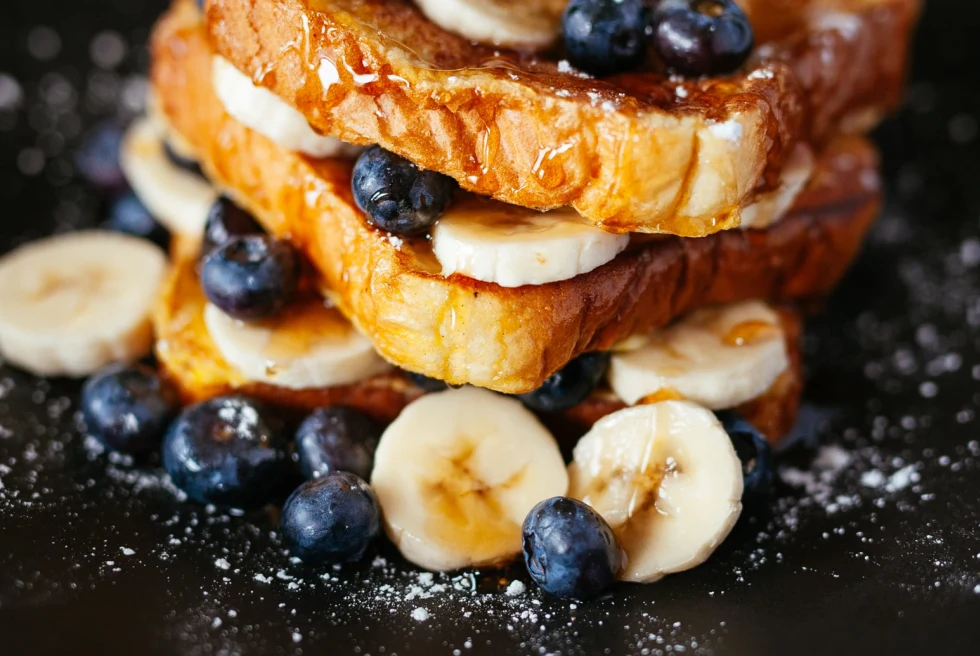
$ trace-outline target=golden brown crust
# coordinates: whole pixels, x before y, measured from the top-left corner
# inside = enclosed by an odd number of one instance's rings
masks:
[[[303,250],[318,269],[338,306],[372,341],[383,356],[402,367],[456,384],[468,383],[509,393],[530,392],[579,353],[606,349],[629,336],[659,327],[700,306],[758,297],[775,301],[822,296],[831,291],[854,257],[879,207],[876,151],[865,141],[851,138],[833,142],[822,155],[813,182],[790,215],[765,231],[729,231],[701,239],[647,236],[607,265],[565,282],[510,289],[457,276],[445,279],[432,267],[423,244],[401,243],[367,227],[350,196],[350,163],[332,160],[313,160],[289,153],[228,117],[211,89],[208,45],[194,11],[186,3],[163,19],[153,39],[153,83],[166,118],[196,151],[211,179],[255,214],[271,233],[288,237]]]
[[[178,242],[174,265],[154,308],[153,323],[157,338],[155,350],[162,372],[176,387],[187,404],[230,393],[244,393],[279,406],[305,411],[339,404],[355,407],[371,415],[383,424],[393,421],[405,406],[424,393],[398,372],[372,377],[356,384],[334,387],[297,390],[249,381],[223,359],[207,329],[203,315],[206,302],[194,265],[196,248],[185,248],[186,244]],[[798,315],[788,308],[780,311],[790,357],[790,366],[763,396],[737,409],[774,442],[791,430],[799,404],[802,381],[802,363],[799,345],[801,325]],[[600,418],[626,406],[608,390],[598,390],[582,404],[562,413],[542,414],[541,419],[563,444],[572,444]]]
[[[773,184],[794,143],[821,144],[841,130],[865,131],[900,99],[912,26],[918,11],[918,0],[749,0],[744,3],[756,27],[760,46],[742,72],[723,78],[675,82],[655,73],[622,75],[602,81],[569,73],[553,58],[497,50],[473,44],[430,23],[409,0],[213,0],[208,5],[209,36],[216,51],[303,112],[316,129],[357,144],[377,143],[418,163],[456,178],[465,189],[527,207],[548,208],[569,205],[608,230],[700,236],[737,225],[740,209]]]

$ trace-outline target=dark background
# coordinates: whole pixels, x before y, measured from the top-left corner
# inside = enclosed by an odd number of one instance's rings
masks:
[[[85,442],[75,429],[76,384],[39,380],[0,366],[0,652],[7,654],[334,653],[389,654],[618,653],[973,654],[980,636],[980,393],[980,72],[980,2],[929,0],[918,38],[908,106],[874,135],[883,152],[890,200],[862,258],[821,316],[810,323],[807,340],[809,383],[799,438],[782,458],[782,480],[770,508],[745,517],[721,550],[703,567],[650,586],[619,586],[609,598],[578,606],[549,599],[533,588],[512,597],[501,590],[521,571],[427,579],[382,545],[379,560],[324,573],[291,563],[279,548],[272,517],[232,516],[176,500],[155,468],[110,459]],[[162,0],[5,0],[0,7],[0,253],[29,238],[100,222],[106,200],[79,181],[71,153],[95,120],[138,111],[146,60],[142,45]]]

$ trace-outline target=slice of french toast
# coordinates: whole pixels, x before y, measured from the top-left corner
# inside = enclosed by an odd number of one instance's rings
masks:
[[[250,381],[225,360],[208,330],[204,315],[206,300],[195,269],[197,247],[190,247],[175,256],[172,270],[162,289],[153,314],[156,342],[155,351],[164,375],[174,383],[185,402],[191,403],[227,393],[244,393],[283,407],[304,411],[331,405],[346,405],[358,408],[383,423],[392,422],[406,405],[425,393],[398,371],[372,377],[349,385],[306,389],[293,389]],[[773,441],[787,434],[793,426],[800,399],[803,377],[800,347],[801,323],[797,314],[789,309],[781,309],[780,316],[789,357],[789,366],[764,395],[736,409]],[[542,415],[542,419],[559,439],[572,440],[587,432],[596,420],[626,406],[607,390],[599,390],[579,405],[565,412]]]
[[[837,133],[863,133],[900,100],[918,0],[740,0],[755,28],[757,47],[744,67],[727,77],[681,80],[652,72],[624,74],[601,80],[579,74],[555,55],[514,52],[476,44],[437,27],[410,0],[211,0],[206,10],[211,46],[254,80],[300,110],[315,129],[356,144],[379,144],[425,168],[451,175],[465,189],[522,206],[543,209],[569,205],[605,230],[701,236],[738,225],[741,210],[778,183],[780,170],[796,143],[806,143],[816,150]]]
[[[306,158],[287,151],[229,117],[213,93],[210,76],[211,51],[202,26],[191,7],[181,4],[158,24],[153,41],[153,87],[163,117],[193,150],[213,182],[254,214],[270,233],[288,238],[306,254],[321,275],[324,290],[387,360],[405,369],[457,384],[471,384],[509,393],[528,393],[582,352],[607,349],[630,336],[662,326],[700,306],[757,298],[779,301],[822,296],[831,291],[853,259],[878,210],[880,198],[876,152],[868,142],[853,137],[832,142],[821,155],[809,187],[801,194],[790,214],[766,230],[728,231],[698,240],[653,235],[634,238],[631,247],[603,267],[560,283],[508,288],[459,276],[443,277],[425,241],[400,240],[369,227],[351,199],[349,161]]]

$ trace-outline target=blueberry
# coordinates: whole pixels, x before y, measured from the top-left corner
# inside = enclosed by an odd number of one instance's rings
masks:
[[[365,212],[370,222],[379,229],[400,235],[414,235],[427,231],[452,203],[456,187],[455,180],[433,171],[420,170],[414,163],[374,145],[362,153],[356,162],[353,173],[352,188],[355,201],[360,209]]]
[[[207,256],[216,248],[223,245],[233,237],[265,234],[263,229],[251,215],[227,197],[221,197],[213,204],[208,213],[206,221],[202,245],[202,256]]]
[[[610,587],[617,579],[625,564],[625,556],[612,530],[599,514],[586,504],[566,497],[555,497],[538,503],[528,514],[523,524],[523,551],[526,566],[533,580],[545,591],[559,597],[583,600],[594,597]]]
[[[412,372],[405,371],[404,374],[409,381],[427,393],[437,392],[446,390],[450,387],[445,381]]]
[[[766,498],[770,491],[773,478],[773,461],[771,449],[768,441],[755,427],[734,411],[723,411],[716,413],[724,428],[729,435],[743,468],[744,484],[743,502],[749,503]]]
[[[110,210],[109,217],[102,227],[107,229],[132,235],[146,239],[156,244],[166,251],[169,247],[170,241],[170,235],[167,229],[155,220],[150,212],[134,193],[128,192],[114,200]]]
[[[654,10],[651,24],[653,29],[652,46],[663,63],[669,68],[684,75],[692,76],[726,74],[735,70],[745,62],[754,44],[754,31],[746,15],[733,0],[663,0]]]
[[[572,0],[567,6],[563,15],[563,31],[566,51],[569,61],[576,67],[596,75],[608,75],[627,71],[640,65],[645,60],[650,16],[650,10],[645,0]]]
[[[184,409],[165,435],[163,447],[163,466],[175,484],[191,498],[199,502],[246,508],[257,507],[281,498],[280,494],[293,479],[293,468],[286,451],[287,441],[282,423],[264,406],[241,395],[215,398]]]
[[[126,366],[122,365],[112,365],[95,374],[84,385],[81,395],[81,410],[88,430],[109,449],[135,455],[143,454],[158,447],[168,426],[179,410],[179,401],[176,391],[152,369],[143,365]]]
[[[95,126],[85,137],[81,145],[75,154],[75,163],[81,175],[91,184],[105,189],[118,189],[126,185],[119,158],[119,153],[123,137],[123,127],[115,121],[105,121]]]
[[[201,177],[205,177],[199,163],[192,158],[184,156],[176,151],[169,142],[164,141],[164,152],[170,163],[179,168],[188,172],[192,173]]]
[[[336,406],[317,410],[305,419],[298,429],[295,440],[295,453],[304,475],[310,479],[320,477],[334,471],[346,471],[368,479],[372,468],[374,453],[377,447],[381,432],[380,427],[367,415],[353,408],[342,406]]]
[[[564,368],[550,377],[536,390],[519,396],[525,405],[534,410],[546,412],[556,412],[566,410],[580,404],[588,397],[603,378],[608,368],[610,357],[608,353],[593,352],[584,354],[568,363]]]
[[[265,235],[254,235],[243,237],[235,237],[213,251],[204,259],[201,276],[202,287],[209,301],[230,316],[244,321],[255,321],[273,316],[289,303],[297,289],[300,267],[299,256],[288,243]]]
[[[293,492],[282,509],[280,528],[285,544],[293,555],[308,563],[338,563],[360,559],[369,545],[380,533],[380,513],[376,495],[364,480],[350,472],[333,472],[323,477],[305,482]]]

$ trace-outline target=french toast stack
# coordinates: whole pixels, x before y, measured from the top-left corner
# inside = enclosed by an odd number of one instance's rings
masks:
[[[536,499],[564,494],[587,501],[613,528],[629,559],[621,578],[645,582],[703,561],[737,518],[743,484],[731,442],[704,436],[731,433],[732,409],[773,442],[790,432],[803,383],[798,306],[829,295],[855,257],[881,203],[877,152],[864,135],[900,101],[918,0],[309,0],[176,0],[153,32],[151,111],[128,132],[123,167],[138,196],[173,233],[172,270],[153,313],[158,361],[188,403],[236,391],[299,410],[347,404],[390,424],[371,474],[390,536],[411,561],[437,570],[498,562],[511,553],[523,514],[487,539],[455,535],[454,550],[423,539],[439,531],[417,524],[417,508],[442,492],[408,483],[425,476],[405,467],[420,452],[472,458],[481,430],[528,432],[527,452],[541,448],[534,425],[544,425],[568,449],[584,433],[567,474],[544,468],[483,472],[498,485],[534,473]],[[636,488],[623,474],[654,476],[661,516],[686,503],[706,509],[702,532],[664,520],[656,530],[635,530]],[[257,306],[228,284],[229,271],[263,272],[274,263],[279,286]],[[495,527],[486,508],[453,511]],[[299,254],[296,272],[285,266],[277,248]],[[683,545],[672,554],[650,553],[649,544]],[[446,487],[460,499],[474,489]]]

